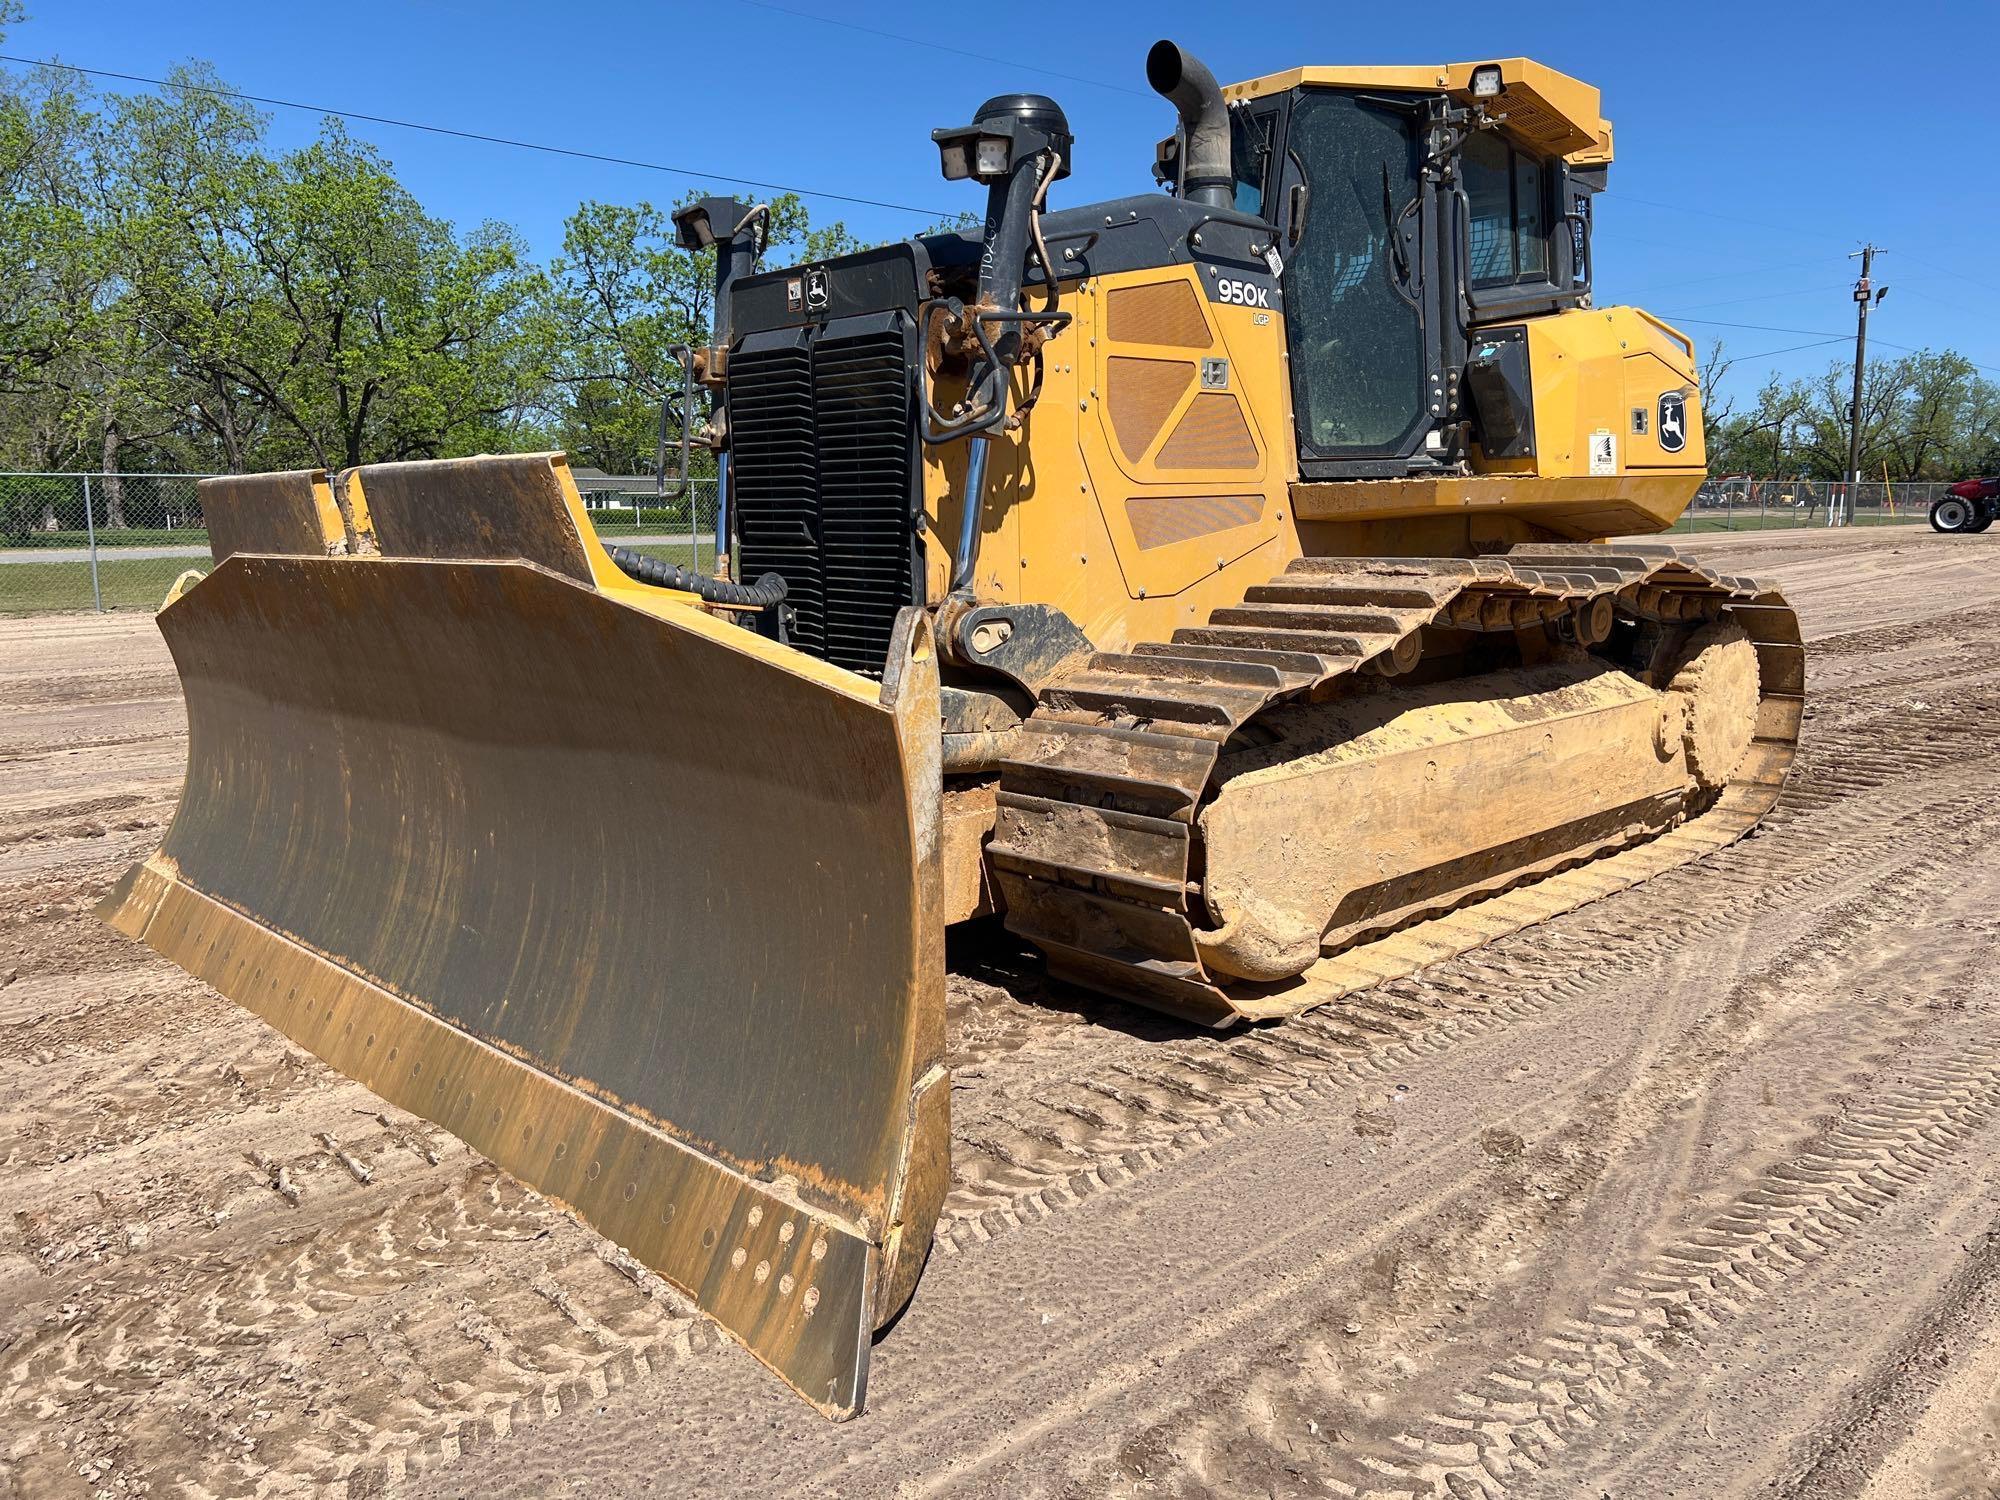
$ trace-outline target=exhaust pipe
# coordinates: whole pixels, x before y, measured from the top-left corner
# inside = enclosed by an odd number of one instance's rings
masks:
[[[1183,199],[1215,208],[1230,208],[1234,196],[1227,106],[1213,74],[1204,64],[1170,40],[1160,40],[1149,51],[1145,67],[1150,86],[1177,106],[1182,132],[1179,193]]]

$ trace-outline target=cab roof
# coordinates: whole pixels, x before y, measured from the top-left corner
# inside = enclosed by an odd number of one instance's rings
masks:
[[[1600,90],[1533,60],[1518,57],[1429,66],[1300,67],[1229,86],[1222,91],[1229,102],[1259,98],[1301,87],[1359,88],[1391,92],[1444,93],[1462,103],[1471,103],[1473,70],[1495,63],[1501,69],[1502,91],[1487,103],[1506,118],[1502,128],[1530,147],[1561,156],[1576,165],[1605,165],[1613,159],[1612,126],[1600,113]]]

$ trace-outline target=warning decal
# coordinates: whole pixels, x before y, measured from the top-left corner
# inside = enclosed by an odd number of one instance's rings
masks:
[[[1617,471],[1616,436],[1610,429],[1599,429],[1591,434],[1589,440],[1589,473],[1593,476],[1615,475]]]

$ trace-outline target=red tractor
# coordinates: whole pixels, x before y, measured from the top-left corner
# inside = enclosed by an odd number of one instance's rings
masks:
[[[1931,505],[1929,516],[1931,527],[1938,532],[1984,532],[2000,515],[2000,476],[1965,480],[1953,485]]]

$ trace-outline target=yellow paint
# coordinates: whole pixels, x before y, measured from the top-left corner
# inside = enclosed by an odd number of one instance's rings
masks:
[[[1355,551],[1390,555],[1532,539],[1540,532],[1578,539],[1666,530],[1682,514],[1706,471],[1698,379],[1691,340],[1638,308],[1618,307],[1566,311],[1492,326],[1526,326],[1534,408],[1535,455],[1525,459],[1491,459],[1474,448],[1471,475],[1445,477],[1300,483],[1293,496],[1296,515],[1307,527],[1307,551]],[[1657,415],[1660,394],[1678,389],[1685,397],[1686,445],[1675,454],[1658,446]]]
[[[372,517],[369,510],[359,472],[349,471],[341,476],[341,491],[339,500],[344,503],[352,530],[352,544],[355,551],[365,554],[375,547]]]
[[[326,470],[314,470],[310,480],[316,515],[323,540],[329,552],[345,551],[348,540],[346,526],[334,497]]]
[[[780,644],[709,610],[695,593],[654,586],[629,577],[616,566],[594,529],[564,453],[545,454],[556,478],[564,510],[581,543],[594,588],[611,599],[711,639],[731,649],[858,700],[873,703],[880,700],[881,684],[828,662]],[[361,470],[346,475],[345,494],[358,528],[367,515]],[[392,565],[395,560],[369,553],[355,557],[355,563]]]
[[[996,440],[990,456],[976,591],[983,600],[1050,604],[1064,611],[1104,650],[1158,638],[1241,597],[1300,554],[1288,489],[1296,469],[1283,317],[1279,312],[1212,303],[1201,291],[1196,267],[1169,266],[1094,278],[1066,289],[1061,305],[1073,321],[1050,339],[1043,353],[1044,381],[1040,398],[1019,429]],[[1107,306],[1112,291],[1179,281],[1191,287],[1208,343],[1158,344],[1111,340]],[[1183,365],[1187,376],[1166,416],[1135,456],[1122,445],[1106,400],[1114,358]],[[967,442],[925,448],[924,494],[927,598],[940,599],[948,590]],[[1205,394],[1235,400],[1255,452],[1254,464],[1205,468],[1163,467],[1162,452]],[[1263,504],[1253,521],[1147,548],[1134,535],[1126,502],[1138,497],[1199,502],[1218,497],[1260,496]],[[1203,359],[1228,361],[1227,385],[1205,392],[1199,378]]]
[[[1697,488],[1706,467],[1698,380],[1691,341],[1653,316],[1628,306],[1607,308],[1575,309],[1526,321],[1534,399],[1535,457],[1531,460],[1487,460],[1475,451],[1475,468],[1485,472],[1525,472],[1544,478],[1607,479],[1635,473],[1678,475],[1685,492],[1661,525],[1670,524]],[[1687,443],[1679,453],[1668,454],[1658,446],[1655,418],[1660,393],[1681,390],[1686,402]],[[1592,440],[1610,434],[1614,458],[1609,473],[1592,471]],[[1649,413],[1644,434],[1633,432],[1635,408]]]
[[[1527,324],[1537,453],[1530,459],[1491,460],[1474,450],[1473,474],[1434,478],[1299,482],[1282,315],[1198,300],[1207,346],[1112,340],[1107,299],[1117,289],[1199,280],[1194,267],[1163,267],[1092,279],[1068,289],[1061,304],[1073,321],[1047,343],[1042,395],[1019,429],[994,441],[975,591],[983,601],[1048,603],[1070,616],[1102,650],[1158,638],[1240,599],[1303,552],[1439,554],[1550,535],[1582,539],[1667,529],[1684,510],[1706,468],[1692,343],[1658,319],[1631,307],[1573,310],[1495,326]],[[1161,454],[1202,395],[1201,362],[1228,359],[1227,393],[1238,401],[1256,451],[1255,466],[1187,471],[1162,467]],[[967,443],[925,449],[926,597],[940,600],[948,590]],[[1135,497],[1199,507],[1216,496],[1262,498],[1252,521],[1148,548],[1135,536],[1126,503]],[[1134,450],[1109,408],[1114,361],[1145,361],[1149,369],[1183,372],[1158,384],[1173,393],[1165,417]],[[1659,394],[1683,390],[1689,440],[1677,455],[1660,450],[1654,428]],[[1610,471],[1592,474],[1591,439],[1598,432],[1612,435]],[[1646,433],[1632,432],[1634,409],[1647,412]]]
[[[1497,473],[1460,476],[1322,482],[1298,485],[1292,494],[1296,514],[1301,523],[1366,523],[1452,520],[1521,521],[1577,540],[1668,529],[1685,508],[1692,488],[1679,474],[1630,474],[1589,483],[1573,478],[1542,478],[1530,473]],[[1416,553],[1431,550],[1411,529],[1397,548]],[[1356,542],[1310,547],[1314,551],[1358,550]],[[1492,533],[1491,540],[1529,540],[1533,534],[1525,529],[1507,537]]]
[[[1358,88],[1387,92],[1444,93],[1463,105],[1472,103],[1471,82],[1474,69],[1496,62],[1502,70],[1503,93],[1487,103],[1496,114],[1516,113],[1518,124],[1502,126],[1505,131],[1579,165],[1607,165],[1613,158],[1611,123],[1602,117],[1600,90],[1530,59],[1518,57],[1428,66],[1300,67],[1226,87],[1223,92],[1228,100],[1261,98],[1300,87]],[[1536,130],[1521,130],[1518,123],[1536,119]]]
[[[159,608],[163,610],[178,601],[188,589],[201,582],[205,575],[202,571],[195,569],[188,569],[181,572],[170,587]]]
[[[873,702],[880,698],[880,684],[825,661],[783,645],[708,611],[697,594],[648,584],[627,576],[610,558],[591,521],[564,453],[551,455],[565,507],[580,538],[596,589],[617,601],[673,623],[757,659],[856,699]]]

